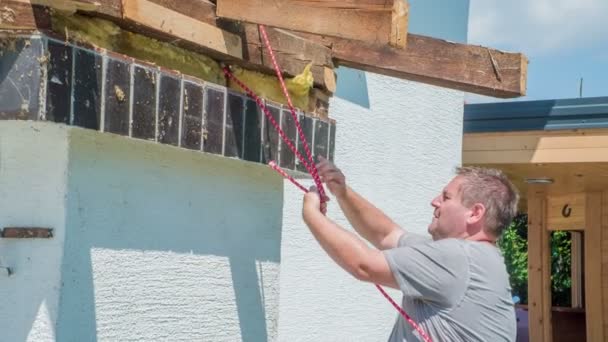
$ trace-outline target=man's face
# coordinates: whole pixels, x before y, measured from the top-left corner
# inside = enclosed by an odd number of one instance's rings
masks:
[[[464,180],[461,176],[457,176],[450,181],[440,194],[430,203],[434,209],[433,218],[428,229],[434,240],[449,238],[456,238],[466,236],[467,230],[467,219],[471,211],[462,204],[460,188]]]

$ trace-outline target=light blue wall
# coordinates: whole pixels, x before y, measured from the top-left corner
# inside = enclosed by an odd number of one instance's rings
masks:
[[[409,14],[408,32],[463,43],[467,42],[469,7],[469,0],[409,0],[410,11]],[[335,96],[356,104],[365,108],[369,108],[369,98],[367,82],[367,76],[365,72],[345,67],[341,67],[337,69],[338,82]]]
[[[136,340],[227,340],[264,341],[275,333],[276,312],[278,305],[278,274],[280,255],[282,201],[282,181],[267,167],[215,157],[112,135],[93,132],[75,128],[70,135],[67,196],[66,237],[62,269],[62,290],[57,331],[57,341]],[[260,268],[270,264],[270,271],[265,273]]]

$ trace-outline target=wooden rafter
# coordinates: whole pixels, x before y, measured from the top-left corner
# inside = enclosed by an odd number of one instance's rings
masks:
[[[350,0],[336,8],[336,1],[302,1],[280,0],[269,1],[265,0],[217,0],[217,16],[224,18],[266,25],[295,31],[326,35],[386,45],[392,45],[399,48],[404,48],[406,43],[407,29],[408,6],[404,0],[397,0],[387,1],[391,6],[384,5],[379,9],[377,1],[364,0],[360,1]]]
[[[123,0],[123,18],[148,27],[152,29],[169,33],[176,37],[201,46],[204,46],[218,52],[236,58],[242,58],[243,50],[241,38],[234,34],[220,29],[215,26],[202,22],[147,0]]]
[[[347,39],[307,34],[301,34],[306,38],[321,42],[331,48],[337,64],[385,75],[494,97],[507,98],[523,96],[526,92],[527,58],[521,53],[508,53],[484,47],[450,42],[444,40],[418,35],[408,34],[407,49],[398,49],[383,45],[365,43]]]

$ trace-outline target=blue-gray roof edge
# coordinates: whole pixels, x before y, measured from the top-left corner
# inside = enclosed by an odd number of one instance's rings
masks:
[[[464,108],[464,133],[499,132],[536,130],[560,130],[581,129],[608,128],[608,97],[597,97],[562,99],[506,102],[466,104]]]

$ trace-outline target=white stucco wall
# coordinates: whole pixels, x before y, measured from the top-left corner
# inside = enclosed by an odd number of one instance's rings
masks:
[[[54,238],[46,240],[0,239],[0,264],[13,268],[14,274],[9,278],[4,270],[0,270],[0,341],[52,341],[55,337],[55,323],[57,318],[61,285],[60,268],[65,230],[65,208],[67,161],[67,130],[61,126],[41,123],[0,121],[0,227],[46,227],[54,229]]]
[[[277,328],[282,196],[282,183],[268,168],[184,150],[76,128],[70,131],[67,224],[67,231],[62,269],[63,286],[57,332],[59,341],[85,341],[95,337],[97,341],[154,341],[167,340],[198,341],[275,340]]]
[[[430,202],[453,175],[454,168],[461,163],[462,122],[464,93],[373,74],[346,70],[338,75],[338,96],[333,98],[330,107],[331,117],[338,121],[335,161],[346,175],[348,184],[384,211],[403,227],[414,232],[425,233],[432,214]],[[284,220],[281,253],[281,274],[279,324],[279,341],[386,341],[398,314],[373,285],[359,282],[336,265],[318,245],[301,220],[301,203],[302,193],[287,181],[284,186],[285,192]],[[410,15],[416,21],[410,31],[448,39],[466,41],[468,1],[450,2],[451,11],[439,11],[440,4],[447,5],[446,0],[420,1],[412,0]],[[329,205],[328,216],[346,228],[351,229],[334,199]],[[389,291],[395,300],[401,299],[399,292]]]

